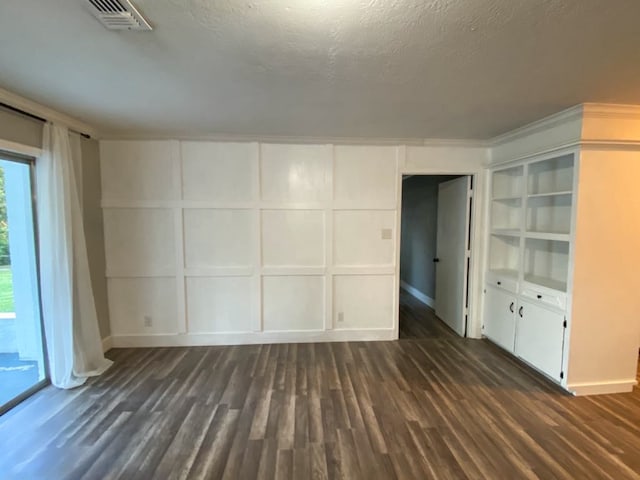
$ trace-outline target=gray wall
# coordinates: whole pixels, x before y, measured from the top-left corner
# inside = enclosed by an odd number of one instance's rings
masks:
[[[0,107],[0,138],[25,145],[41,148],[42,140],[43,122],[20,115]]]
[[[103,212],[101,206],[101,178],[99,148],[99,142],[94,139],[88,139],[82,138],[82,199],[84,225],[90,272],[100,331],[102,339],[110,335],[109,311],[108,305],[106,273],[105,246],[103,226]]]
[[[109,315],[107,297],[104,236],[102,211],[100,207],[101,187],[99,149],[97,140],[83,138],[81,143],[83,160],[81,168],[83,215],[90,271],[95,300],[101,336],[104,338],[110,335]],[[42,144],[42,137],[43,123],[4,109],[0,108],[0,138],[6,140],[39,148]]]
[[[438,184],[458,177],[456,176],[416,175],[403,180],[402,195],[400,274],[401,281],[405,282],[430,298],[435,299],[435,266],[432,259],[436,256]]]

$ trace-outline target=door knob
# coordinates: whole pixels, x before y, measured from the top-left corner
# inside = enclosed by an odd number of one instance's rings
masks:
[[[509,308],[511,313],[515,312],[514,311],[514,302],[511,302],[510,306]]]
[[[441,260],[438,258],[433,258],[433,262],[435,263],[437,263]]]
[[[523,306],[520,306],[519,310],[518,311],[519,316],[522,318],[523,316]]]

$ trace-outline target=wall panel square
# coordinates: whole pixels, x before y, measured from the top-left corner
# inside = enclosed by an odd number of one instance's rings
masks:
[[[112,335],[147,334],[171,334],[179,331],[175,278],[112,278],[108,280],[108,290],[109,306]],[[145,317],[150,318],[151,326],[145,325]]]
[[[335,146],[334,184],[334,199],[337,204],[355,208],[392,208],[396,205],[397,171],[396,147],[384,146]]]
[[[324,212],[315,210],[264,210],[262,214],[262,246],[263,266],[324,266],[325,251],[324,244]]]
[[[172,209],[105,209],[104,214],[106,260],[108,271],[142,273],[161,271],[166,272],[175,272],[176,258],[175,245],[174,214]]]
[[[271,203],[320,203],[326,201],[331,197],[329,188],[331,172],[332,148],[326,145],[287,145],[263,144],[261,156],[261,184],[262,200]]]
[[[263,278],[263,314],[264,330],[268,331],[309,330],[322,330],[324,323],[324,307],[325,293],[324,276],[273,276]]]
[[[341,266],[368,266],[393,265],[395,260],[394,248],[395,236],[395,211],[345,211],[334,211],[334,265]]]
[[[183,187],[183,199],[189,201],[207,201],[224,203],[247,202],[256,200],[254,191],[255,177],[257,172],[258,150],[257,144],[247,143],[181,142]]]
[[[254,322],[252,314],[252,305],[254,305],[254,298],[253,279],[249,277],[218,277],[212,278],[194,277],[187,279],[186,296],[188,320],[188,331],[192,333],[241,332],[248,332],[254,330]]]
[[[106,200],[159,201],[177,200],[176,182],[174,178],[174,166],[172,158],[173,142],[165,141],[100,141],[100,147],[102,190],[102,198]]]
[[[392,328],[393,322],[393,310],[394,280],[393,276],[363,275],[346,275],[342,276],[334,276],[333,281],[334,290],[333,299],[333,320],[335,329],[380,328]]]
[[[253,247],[255,239],[254,214],[251,210],[244,210],[184,209],[184,234],[185,266],[189,268],[206,267],[251,266],[253,262]]]

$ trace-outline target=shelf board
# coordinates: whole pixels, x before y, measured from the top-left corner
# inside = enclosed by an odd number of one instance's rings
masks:
[[[493,201],[508,202],[512,201],[521,200],[522,199],[522,195],[517,195],[519,196],[511,196],[493,197],[492,199]]]
[[[559,196],[572,195],[573,192],[570,190],[566,191],[561,191],[542,193],[532,193],[528,194],[528,198],[537,198],[546,197]]]
[[[493,274],[505,277],[509,277],[514,279],[517,280],[518,278],[519,271],[518,270],[508,269],[490,269],[489,272]]]
[[[520,236],[520,229],[492,229],[491,231],[491,235],[501,236],[518,237]]]
[[[524,281],[533,284],[541,286],[562,292],[566,292],[567,288],[567,283],[565,282],[554,280],[546,277],[542,277],[533,275],[524,274]]]
[[[570,234],[566,233],[540,232],[528,231],[524,233],[525,238],[534,239],[546,240],[561,241],[566,241],[566,242],[570,241]]]

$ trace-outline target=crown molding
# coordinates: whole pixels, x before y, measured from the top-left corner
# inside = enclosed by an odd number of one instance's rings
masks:
[[[424,139],[422,146],[427,147],[446,147],[469,148],[490,148],[490,140],[474,139]]]
[[[613,118],[631,118],[640,120],[640,105],[616,104],[590,103],[586,103],[582,105],[583,107],[583,116],[586,117]]]
[[[585,140],[580,142],[581,149],[586,150],[595,150],[636,151],[640,151],[640,140]]]
[[[351,145],[378,145],[383,146],[414,145],[419,146],[423,145],[423,139],[407,138],[378,138],[356,137],[286,136],[272,135],[216,134],[197,135],[143,134],[129,133],[125,134],[119,133],[103,133],[100,140],[119,141],[165,141],[204,142],[272,143],[277,144],[316,144]]]
[[[65,126],[80,133],[87,134],[94,138],[99,138],[98,131],[92,126],[82,121],[46,106],[4,89],[0,88],[0,101],[17,109],[22,110],[36,116],[41,117],[50,122],[57,123]]]
[[[558,125],[566,123],[572,120],[581,119],[583,115],[583,104],[579,104],[523,126],[515,129],[493,138],[488,141],[489,147],[494,147],[509,143],[542,131],[550,129]]]
[[[489,144],[487,140],[449,139],[427,139],[406,137],[402,138],[385,137],[381,138],[369,137],[343,137],[321,136],[293,136],[259,135],[217,134],[199,135],[165,135],[143,134],[125,134],[113,133],[102,133],[99,139],[107,141],[161,141],[176,140],[180,141],[241,142],[271,143],[278,144],[327,144],[345,146],[392,146],[435,147],[480,148],[488,148]]]

